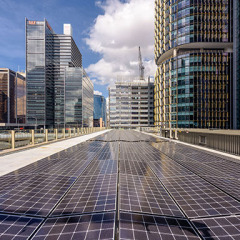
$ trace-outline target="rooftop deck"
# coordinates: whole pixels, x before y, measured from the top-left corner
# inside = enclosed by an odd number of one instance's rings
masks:
[[[20,163],[26,155],[27,151],[12,154],[0,158],[0,169],[7,167],[9,173],[0,177],[0,239],[123,239],[155,239],[240,239],[240,160],[219,153],[207,151],[134,131],[126,130],[114,130],[94,135],[84,142],[73,139],[54,144],[60,144],[55,150],[53,145],[51,150],[40,152],[40,148],[28,150],[32,152],[24,166]],[[8,166],[1,163],[12,157],[12,163]],[[17,162],[13,156],[18,157]]]

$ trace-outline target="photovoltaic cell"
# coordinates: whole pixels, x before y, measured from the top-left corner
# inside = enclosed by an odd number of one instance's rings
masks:
[[[173,197],[180,206],[184,211],[189,218],[206,217],[216,216],[240,213],[240,203],[234,199],[204,180],[196,176],[189,176],[185,177],[181,177],[169,178],[161,179],[162,182]]]
[[[20,216],[4,215],[0,214],[0,239],[6,240],[9,239],[23,240],[28,239],[29,235],[30,237],[44,219],[36,218],[32,218]]]
[[[114,240],[115,224],[115,213],[101,213],[99,214],[94,214],[79,216],[74,216],[58,218],[52,218],[47,220],[32,239],[36,240],[39,239],[52,239],[67,240],[74,239],[85,240],[83,239],[90,240]]]
[[[154,240],[163,239],[163,240],[167,239],[171,240],[178,239],[188,239],[195,240],[200,239],[195,231],[191,226],[187,220],[183,219],[177,219],[165,217],[152,216],[140,214],[128,213],[120,212],[120,223],[119,228],[120,236],[120,240],[131,240],[129,239],[138,240]]]
[[[211,218],[204,219],[200,219],[192,220],[192,222],[198,230],[202,237],[207,240],[213,239],[222,240],[236,240],[240,239],[240,216],[231,216],[227,217]]]
[[[116,209],[116,203],[117,181],[117,175],[115,174],[113,175],[107,175],[87,176],[83,176],[78,179],[70,190],[58,205],[54,211],[53,210],[52,216],[57,216],[73,214],[88,213],[94,212],[109,211]]]
[[[159,215],[163,215],[183,217],[183,214],[174,202],[160,183],[157,178],[144,177],[142,176],[124,175],[120,174],[120,209],[126,211],[138,212],[154,214]]]
[[[19,214],[26,214],[34,216],[47,216],[48,214],[75,180],[76,179],[72,177],[58,176],[36,175],[28,181],[22,183],[21,185],[17,186],[12,190],[5,194],[0,197],[0,212],[12,213]]]

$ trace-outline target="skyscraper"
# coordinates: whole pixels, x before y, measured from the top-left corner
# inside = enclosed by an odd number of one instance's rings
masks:
[[[105,127],[106,125],[106,100],[104,96],[100,95],[94,94],[94,114],[93,118],[94,118],[95,127],[100,126],[100,117],[104,123]]]
[[[116,82],[114,87],[109,88],[109,107],[110,123],[110,127],[117,128],[121,127],[122,128],[152,127],[154,125],[153,116],[153,102],[154,84],[149,79],[148,81],[142,80],[123,81],[119,80]]]
[[[46,127],[63,127],[67,124],[71,125],[82,126],[85,115],[79,112],[82,111],[85,100],[81,100],[85,92],[84,75],[82,67],[82,56],[75,42],[72,37],[72,29],[70,24],[64,24],[64,34],[55,34],[48,22],[46,20],[42,21],[31,21],[26,18],[26,43],[27,97],[27,117],[28,123],[36,123],[41,126]],[[93,88],[92,83],[89,83],[92,93],[88,97],[93,99]],[[93,114],[93,105],[92,107],[92,116]]]
[[[8,124],[13,123],[25,123],[26,113],[26,83],[24,73],[15,72],[7,68],[0,68],[0,123],[4,123]]]
[[[233,116],[233,127],[239,129],[240,129],[240,2],[238,1],[233,1],[233,80],[234,78],[233,87],[233,111],[234,109]]]
[[[234,91],[233,86],[234,81],[233,76],[233,24],[232,20],[233,8],[233,4],[231,0],[205,1],[192,1],[188,0],[180,1],[175,1],[155,0],[155,60],[158,67],[155,77],[155,86],[154,117],[156,126],[180,128],[223,128],[221,129],[233,128],[233,114],[235,110],[232,103],[233,95]]]

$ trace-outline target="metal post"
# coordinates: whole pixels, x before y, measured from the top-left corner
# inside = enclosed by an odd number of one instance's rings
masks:
[[[13,129],[11,132],[11,148],[14,149],[15,149],[15,132]]]
[[[74,126],[74,136],[76,136],[76,128]]]
[[[77,134],[79,137],[80,133],[79,128],[77,128]]]
[[[47,144],[48,141],[48,129],[45,129],[45,140]]]
[[[65,139],[65,128],[62,129],[63,139]]]
[[[176,128],[175,131],[175,139],[178,139],[178,133]]]
[[[31,138],[32,144],[33,145],[35,145],[35,130],[33,130],[35,129],[31,130],[31,137],[32,139]]]
[[[57,141],[58,139],[58,129],[55,129],[55,137]]]

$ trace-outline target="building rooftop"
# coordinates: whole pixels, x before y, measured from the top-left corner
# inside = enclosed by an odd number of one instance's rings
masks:
[[[70,239],[194,239],[240,239],[240,163],[237,158],[224,156],[219,152],[211,152],[173,142],[160,138],[129,130],[111,130],[81,143],[76,143],[26,166],[0,177],[0,198],[1,204],[0,225],[0,236],[35,239],[55,238]]]

